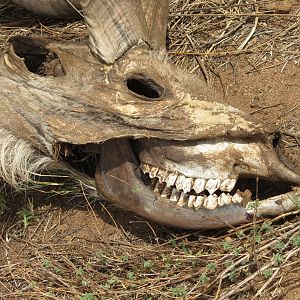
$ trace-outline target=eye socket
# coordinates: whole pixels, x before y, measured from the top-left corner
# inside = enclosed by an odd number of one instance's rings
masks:
[[[54,53],[45,48],[47,46],[41,40],[32,38],[21,37],[17,37],[11,40],[11,41],[15,54],[24,59],[25,65],[30,72],[42,76],[49,76],[60,77],[65,75],[64,71],[58,56]]]
[[[135,94],[144,98],[156,100],[161,98],[164,94],[164,89],[157,84],[152,79],[141,76],[134,76],[136,77],[131,77],[126,80],[126,84],[128,89]]]

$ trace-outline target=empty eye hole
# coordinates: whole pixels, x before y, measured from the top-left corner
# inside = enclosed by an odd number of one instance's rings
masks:
[[[152,80],[147,78],[137,77],[133,77],[135,78],[128,78],[126,84],[129,90],[136,94],[145,98],[152,99],[159,99],[163,96],[164,92],[163,88],[161,87]]]
[[[13,40],[12,44],[14,49],[15,54],[24,59],[24,62],[28,70],[33,73],[42,76],[49,76],[60,77],[65,75],[63,68],[60,61],[58,57],[55,53],[51,52],[43,47],[45,45],[41,45],[38,40],[36,41],[32,39],[27,39],[19,37],[18,39]]]

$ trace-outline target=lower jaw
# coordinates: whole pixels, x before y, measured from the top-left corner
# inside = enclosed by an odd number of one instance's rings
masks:
[[[180,205],[165,198],[145,184],[142,177],[138,162],[132,150],[128,140],[112,140],[104,143],[99,147],[99,159],[95,174],[95,179],[96,185],[101,194],[107,199],[115,203],[144,217],[165,225],[176,227],[191,229],[208,229],[219,228],[251,222],[254,214],[275,216],[285,212],[297,209],[297,199],[300,198],[300,190],[295,188],[294,190],[259,201],[253,201],[248,198],[241,203],[232,203],[210,210],[203,207],[197,210],[186,205]]]

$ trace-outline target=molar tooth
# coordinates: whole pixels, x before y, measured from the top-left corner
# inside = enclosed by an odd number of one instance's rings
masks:
[[[231,202],[232,197],[229,194],[223,193],[218,197],[218,205],[221,206],[230,204]]]
[[[225,203],[224,200],[224,195],[226,194],[222,193],[218,198],[218,206],[222,207],[222,205],[223,207]]]
[[[188,197],[184,192],[181,192],[179,200],[177,203],[177,206],[182,207],[187,203]]]
[[[218,202],[218,198],[216,194],[212,194],[214,195],[209,195],[205,200],[203,205],[206,209],[211,210],[213,210],[217,208]]]
[[[163,198],[169,198],[170,195],[172,191],[172,188],[167,186],[167,184],[162,191],[161,196]]]
[[[196,199],[196,196],[194,195],[190,195],[188,201],[188,207],[191,208],[194,206],[194,203]]]
[[[203,179],[197,178],[194,183],[193,188],[194,189],[196,193],[201,193],[204,189],[206,181],[207,180]]]
[[[236,204],[242,203],[243,199],[238,193],[237,193],[233,195],[232,198],[232,202]]]
[[[197,209],[197,210],[203,205],[205,197],[203,196],[197,196],[195,201],[194,204],[195,209]]]
[[[234,187],[237,181],[236,179],[232,179],[228,178],[226,179],[221,183],[220,188],[221,191],[230,192]]]
[[[177,202],[178,201],[180,196],[180,192],[175,188],[173,188],[172,191],[170,198],[170,201],[175,202]]]
[[[149,173],[149,177],[152,178],[156,177],[157,173],[158,173],[159,169],[158,167],[152,167]]]
[[[141,163],[140,169],[141,167],[141,169],[145,174],[150,172],[151,166],[149,164],[145,163]]]
[[[215,191],[220,187],[221,181],[220,179],[209,179],[206,184],[205,187],[205,188],[211,195],[214,194]]]
[[[229,194],[225,194],[225,193],[223,194],[227,197],[224,197],[224,202],[226,205],[230,205],[228,204],[232,203],[232,196]]]
[[[161,182],[165,182],[166,180],[167,175],[168,173],[167,171],[163,169],[159,169],[159,171],[156,176],[159,180]]]
[[[186,178],[183,185],[183,191],[186,193],[190,191],[192,187],[193,182],[193,178]]]
[[[169,187],[174,185],[176,181],[177,177],[177,174],[176,173],[172,173],[168,175],[166,182],[167,182],[167,186]]]
[[[179,175],[176,181],[176,186],[178,190],[182,190],[183,188],[183,187],[185,180],[185,176],[183,175]]]

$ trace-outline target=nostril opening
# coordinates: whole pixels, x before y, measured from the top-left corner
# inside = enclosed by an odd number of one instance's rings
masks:
[[[139,77],[141,78],[135,77],[127,79],[126,84],[128,89],[135,94],[140,96],[144,98],[153,99],[159,99],[163,96],[164,90],[157,84],[152,80],[147,78]]]

